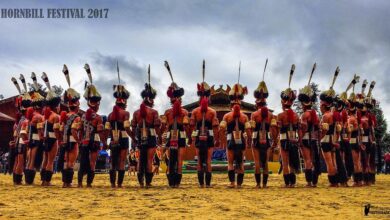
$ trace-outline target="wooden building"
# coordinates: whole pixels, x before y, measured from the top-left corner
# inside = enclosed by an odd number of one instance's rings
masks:
[[[0,100],[0,152],[3,152],[8,150],[9,142],[12,138],[13,134],[13,126],[15,122],[16,115],[15,102],[15,98],[17,97],[11,97],[6,99]]]
[[[14,96],[6,99],[0,100],[0,152],[3,151],[3,152],[8,150],[9,142],[12,138],[13,134],[13,126],[15,122],[17,111],[15,105],[15,100],[17,96]],[[67,109],[67,106],[62,103],[61,103],[60,107],[60,111],[63,111]],[[79,113],[80,115],[84,113],[84,111],[80,109]]]

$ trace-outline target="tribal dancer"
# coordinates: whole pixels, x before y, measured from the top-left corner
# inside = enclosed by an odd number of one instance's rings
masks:
[[[336,167],[337,172],[335,180],[337,180],[340,185],[344,187],[348,187],[348,175],[347,171],[344,157],[345,155],[345,151],[344,147],[345,147],[341,142],[341,134],[343,131],[344,122],[342,116],[342,111],[341,113],[338,109],[337,101],[339,97],[335,96],[333,106],[334,104],[333,113],[333,118],[335,125],[336,133],[333,138],[334,153],[335,157]]]
[[[333,80],[329,89],[322,92],[320,96],[321,103],[320,104],[320,109],[322,114],[321,125],[321,133],[320,137],[321,141],[321,147],[324,159],[327,167],[328,177],[329,182],[331,187],[338,187],[338,182],[337,167],[335,151],[335,147],[339,148],[338,140],[338,136],[341,130],[341,126],[331,108],[333,107],[334,100],[336,95],[333,86],[336,80],[339,73],[339,67],[337,67],[334,75]]]
[[[234,85],[232,89],[228,86],[227,91],[228,92],[232,110],[224,115],[222,120],[220,124],[220,130],[222,131],[221,138],[221,143],[227,143],[228,174],[230,184],[229,188],[234,188],[236,183],[235,171],[237,173],[237,187],[241,188],[244,178],[244,155],[245,149],[249,142],[250,132],[251,126],[249,121],[248,116],[243,113],[240,108],[241,102],[244,98],[244,96],[248,94],[247,87],[243,87],[239,82],[240,74],[241,64],[240,62],[238,83]],[[233,166],[235,161],[235,167]]]
[[[352,155],[352,150],[349,141],[350,141],[349,137],[348,114],[347,110],[348,104],[348,99],[347,92],[359,81],[359,77],[355,75],[353,79],[345,91],[335,98],[335,107],[334,111],[340,115],[340,120],[339,122],[341,126],[340,138],[339,139],[341,159],[345,167],[346,171],[341,177],[340,183],[346,187],[347,182],[351,177],[354,171],[354,167]],[[338,167],[338,171],[343,168]],[[343,175],[345,175],[346,173],[346,180]]]
[[[316,187],[318,182],[318,178],[321,173],[320,164],[320,156],[318,143],[319,133],[319,118],[317,113],[313,106],[317,100],[317,95],[313,89],[311,83],[312,76],[316,68],[316,62],[312,69],[308,84],[304,88],[299,91],[298,99],[301,104],[303,112],[301,116],[300,123],[299,137],[301,149],[301,153],[303,157],[305,169],[305,178],[307,183],[306,187]]]
[[[365,185],[371,185],[371,173],[374,172],[375,174],[375,165],[371,171],[370,162],[371,157],[375,158],[375,154],[371,156],[372,150],[373,137],[372,128],[372,119],[370,114],[365,103],[366,98],[365,93],[365,89],[368,83],[365,79],[362,84],[362,90],[360,94],[357,94],[357,113],[359,126],[361,134],[360,133],[361,141],[361,160],[363,172],[363,179]]]
[[[43,153],[43,126],[44,118],[42,112],[44,105],[45,98],[40,94],[40,89],[38,85],[37,80],[35,73],[32,73],[31,77],[33,81],[33,90],[30,94],[32,102],[31,104],[34,110],[34,112],[30,124],[29,140],[30,140],[29,144],[27,147],[27,163],[25,171],[24,170],[26,184],[30,185],[34,183],[35,176],[36,174],[36,170],[39,170],[41,166]]]
[[[369,139],[370,145],[368,162],[369,172],[368,180],[370,184],[375,184],[375,176],[376,172],[375,167],[375,158],[377,150],[376,149],[377,147],[376,142],[375,129],[377,124],[376,117],[373,111],[374,106],[376,105],[376,101],[372,96],[372,91],[375,85],[375,81],[372,81],[370,85],[368,93],[364,101],[368,112],[369,124]]]
[[[169,160],[167,172],[168,183],[170,187],[179,187],[182,177],[182,171],[183,157],[186,145],[186,138],[188,137],[189,129],[189,121],[188,112],[181,105],[182,101],[181,98],[184,94],[184,89],[180,87],[174,82],[172,74],[169,65],[167,61],[165,61],[165,65],[171,78],[172,82],[167,91],[167,95],[170,99],[172,107],[166,111],[162,117],[161,122],[161,131],[164,135],[164,140],[165,145],[168,150],[168,154]]]
[[[276,117],[272,113],[267,107],[267,100],[269,93],[266,84],[264,80],[264,76],[268,61],[267,58],[263,74],[263,80],[259,84],[257,88],[254,92],[254,96],[256,100],[256,104],[257,110],[251,114],[251,134],[252,139],[251,144],[253,156],[255,164],[255,173],[256,187],[260,189],[261,175],[260,169],[264,170],[263,171],[263,178],[262,182],[263,188],[267,187],[268,178],[269,174],[268,163],[268,159],[271,152],[271,146],[276,147],[278,142],[277,138],[278,134]]]
[[[27,91],[27,87],[25,79],[21,73],[20,78],[24,88],[24,91],[22,92],[17,81],[14,77],[11,79],[19,92],[19,96],[15,99],[16,107],[18,110],[18,119],[14,126],[14,138],[9,144],[11,149],[10,164],[10,170],[12,166],[13,177],[13,181],[14,185],[21,185],[22,183],[24,164],[25,163],[26,145],[28,144],[29,122],[27,118],[31,118],[33,114],[33,109],[30,107],[31,103],[31,98]]]
[[[281,156],[282,157],[283,175],[285,187],[295,187],[296,181],[296,172],[298,172],[300,167],[298,147],[298,130],[299,118],[297,114],[291,109],[293,103],[296,98],[296,91],[291,89],[290,85],[295,69],[295,65],[293,64],[290,71],[289,84],[288,88],[281,92],[281,101],[283,112],[278,114],[277,119],[278,126],[280,130]]]
[[[61,101],[61,97],[53,91],[46,73],[43,73],[41,78],[42,78],[46,85],[48,90],[45,100],[44,121],[43,131],[44,143],[44,157],[42,165],[41,174],[42,186],[50,186],[53,172],[54,161],[58,151],[58,142],[61,138],[60,123],[60,116],[58,115],[59,109],[59,105]]]
[[[82,143],[80,151],[80,167],[78,173],[78,187],[82,187],[83,177],[87,173],[87,187],[92,187],[92,183],[94,179],[95,175],[95,169],[98,152],[100,149],[101,139],[105,144],[103,131],[104,127],[102,117],[96,113],[99,111],[101,96],[93,83],[91,69],[87,63],[84,67],[87,73],[89,80],[86,85],[84,97],[87,101],[88,107],[87,111],[83,114],[81,119],[82,123],[81,130],[82,128]]]
[[[141,187],[150,187],[153,177],[153,171],[152,169],[153,159],[156,149],[157,143],[161,138],[161,133],[160,131],[161,123],[158,112],[153,108],[154,104],[154,100],[157,94],[156,90],[151,86],[150,79],[150,64],[148,70],[148,81],[145,85],[145,89],[141,92],[141,96],[143,100],[142,105],[141,103],[140,108],[133,113],[133,117],[131,123],[132,130],[134,133],[133,140],[140,153],[138,165],[137,174],[138,181]]]
[[[117,69],[119,84],[114,86],[114,91],[113,95],[116,100],[113,110],[109,115],[107,121],[105,125],[105,130],[109,131],[111,139],[110,143],[111,157],[111,168],[109,173],[111,186],[112,188],[116,188],[116,177],[118,173],[117,187],[121,189],[125,174],[125,162],[127,157],[127,153],[129,148],[129,136],[131,136],[130,123],[130,113],[126,111],[127,103],[127,99],[129,98],[130,94],[126,89],[121,83],[119,75],[119,67],[117,62]]]
[[[203,60],[202,82],[197,84],[197,94],[199,97],[199,104],[200,106],[194,109],[191,114],[190,125],[192,137],[192,144],[195,146],[198,159],[197,169],[198,171],[198,179],[199,185],[202,189],[206,184],[206,187],[211,187],[212,170],[211,163],[211,159],[214,146],[219,146],[219,129],[219,122],[217,116],[216,111],[208,106],[209,102],[209,97],[211,93],[211,90],[208,84],[204,81],[205,75],[205,61]]]
[[[352,150],[352,156],[354,165],[354,169],[353,178],[354,182],[353,186],[362,186],[363,177],[361,161],[361,153],[360,136],[360,130],[357,115],[357,107],[356,109],[357,103],[356,96],[354,92],[354,89],[355,85],[358,81],[357,79],[354,84],[353,82],[352,89],[353,89],[348,99],[348,130],[347,130],[349,134],[349,144]],[[358,77],[357,77],[358,80],[360,78]],[[356,78],[356,74],[355,77]]]
[[[80,94],[71,87],[70,78],[68,69],[66,65],[63,66],[63,72],[66,78],[69,88],[65,92],[63,96],[63,101],[68,107],[68,111],[66,114],[66,119],[64,124],[63,133],[63,141],[65,149],[65,164],[62,173],[63,188],[71,187],[73,179],[74,171],[74,167],[78,154],[79,148],[79,144],[81,141],[80,133],[81,125],[81,119],[78,113],[79,111],[79,104]],[[62,111],[61,116],[62,118],[64,114]]]

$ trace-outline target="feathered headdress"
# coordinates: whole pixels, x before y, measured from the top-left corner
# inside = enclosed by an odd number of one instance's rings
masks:
[[[352,91],[348,98],[348,102],[351,104],[355,104],[356,101],[355,86],[359,81],[360,77],[355,74],[353,79],[349,86],[348,86],[346,91],[349,91],[347,90],[352,89]]]
[[[23,103],[23,98],[28,98],[22,92],[18,82],[17,83],[17,79],[14,77],[12,77],[11,80],[15,86],[18,91],[19,95],[18,96],[15,100],[15,106],[19,109],[24,108],[28,108],[30,106],[31,100],[29,101],[28,99],[24,99],[24,101]],[[23,104],[24,102],[24,107]]]
[[[296,98],[296,91],[291,89],[291,83],[292,79],[295,69],[295,64],[292,64],[290,71],[289,78],[288,88],[281,92],[281,98],[283,101],[284,102],[293,102]]]
[[[21,73],[19,78],[22,83],[24,90],[23,94],[24,93],[27,93],[28,91],[26,82],[25,78],[23,74],[22,75]]]
[[[352,80],[348,86],[347,87],[345,91],[335,97],[335,104],[336,104],[338,109],[345,107],[348,103],[348,91],[353,88],[355,84],[359,82],[360,77],[355,74]],[[354,96],[354,93],[350,94]]]
[[[18,91],[19,95],[22,95],[21,89],[18,82],[17,81],[15,77],[12,77],[11,80],[15,86]]]
[[[357,104],[356,100],[357,98],[356,94],[355,93],[355,85],[359,82],[360,78],[360,77],[355,74],[354,77],[354,78],[347,88],[346,92],[344,96],[347,96],[347,91],[351,89],[352,89],[352,91],[347,100],[347,102],[349,110],[354,110]]]
[[[376,101],[373,97],[372,94],[372,90],[374,89],[376,82],[374,81],[372,81],[370,85],[369,90],[365,99],[365,106],[366,104],[367,108],[371,108],[376,105]]]
[[[72,88],[71,89],[71,85],[69,71],[66,65],[64,64],[62,72],[64,73],[68,85],[68,89],[66,90],[65,90],[63,98],[64,102],[65,103],[69,105],[67,106],[78,106],[79,104],[80,95],[77,91]]]
[[[347,87],[346,90],[339,95],[339,99],[344,102],[347,102],[348,100],[348,94],[347,94],[349,90],[355,87],[355,86],[359,81],[360,77],[355,74],[354,77],[350,83]],[[354,93],[353,92],[350,94],[354,96]]]
[[[48,90],[45,100],[46,100],[46,105],[54,107],[58,106],[61,101],[61,96],[53,91],[48,78],[47,74],[44,72],[43,72],[41,77],[45,84]]]
[[[211,93],[211,89],[209,85],[205,82],[205,60],[203,60],[202,71],[202,82],[197,84],[197,95],[201,97],[209,97]]]
[[[22,75],[21,73],[19,78],[22,83],[24,89],[21,94],[21,99],[19,100],[20,104],[21,105],[19,105],[21,109],[30,107],[31,105],[31,97],[29,93],[28,92],[27,86],[25,78],[23,74]]]
[[[150,69],[150,65],[149,63],[148,70],[148,81],[149,82],[145,83],[145,87],[143,91],[141,93],[141,97],[144,99],[148,98],[151,99],[155,99],[155,98],[157,94],[156,90],[151,86],[151,76]]]
[[[170,67],[167,61],[164,61],[164,64],[170,76],[171,80],[171,84],[168,88],[167,92],[167,96],[170,98],[178,98],[183,96],[184,94],[184,89],[180,87],[174,82],[173,75],[172,75]]]
[[[356,96],[356,103],[358,108],[362,108],[364,106],[365,94],[365,90],[367,86],[368,82],[366,79],[365,79],[362,84],[362,89],[360,94],[359,92]]]
[[[308,83],[305,87],[299,90],[298,100],[304,105],[311,105],[313,101],[314,102],[316,101],[317,95],[314,91],[311,85],[311,80],[314,72],[316,68],[316,63],[313,64],[312,71],[311,71]]]
[[[93,83],[91,70],[89,65],[85,63],[84,68],[86,71],[89,81],[87,82],[86,83],[84,95],[83,95],[86,100],[88,101],[88,105],[92,105],[93,104],[89,102],[91,101],[94,102],[98,102],[101,100],[101,96],[97,89]]]
[[[265,73],[267,66],[268,62],[268,58],[267,57],[266,62],[264,68],[263,74],[262,76],[262,80],[259,84],[257,88],[255,89],[254,93],[254,97],[257,99],[263,99],[268,98],[269,95],[267,86],[264,80]]]
[[[45,98],[40,94],[39,87],[37,80],[37,78],[34,72],[32,72],[31,77],[31,78],[33,81],[33,90],[30,96],[31,96],[32,102],[32,106],[41,107],[43,107],[44,102]]]
[[[324,91],[320,94],[320,100],[326,103],[327,103],[328,106],[331,106],[333,104],[336,93],[334,89],[333,88],[335,82],[338,76],[340,71],[339,67],[337,67],[334,74],[332,82],[329,89]]]

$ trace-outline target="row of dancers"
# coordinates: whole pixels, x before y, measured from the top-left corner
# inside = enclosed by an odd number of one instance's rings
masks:
[[[241,187],[244,179],[243,153],[246,148],[251,148],[255,164],[255,180],[257,188],[267,187],[269,174],[268,159],[271,151],[275,148],[280,148],[283,168],[283,179],[286,187],[294,187],[296,183],[296,173],[300,170],[299,151],[304,161],[304,171],[307,187],[316,187],[321,173],[320,165],[321,153],[326,165],[330,187],[348,186],[348,180],[353,179],[353,186],[369,185],[375,183],[375,132],[376,120],[372,110],[377,102],[371,95],[376,82],[371,83],[366,94],[367,80],[363,81],[361,93],[355,94],[355,86],[359,81],[359,76],[355,75],[345,90],[337,94],[333,88],[340,71],[337,66],[330,88],[318,94],[313,90],[311,80],[317,64],[312,67],[307,85],[298,92],[290,88],[296,65],[292,65],[289,75],[288,87],[280,93],[282,112],[276,115],[267,108],[268,89],[264,80],[268,59],[265,65],[262,80],[254,91],[256,110],[249,117],[240,108],[244,96],[248,94],[248,89],[238,82],[227,89],[230,101],[231,111],[225,114],[220,122],[217,117],[217,112],[209,106],[210,96],[215,91],[205,81],[205,60],[202,67],[202,81],[197,84],[197,94],[199,98],[199,106],[190,113],[182,107],[182,98],[185,90],[175,82],[168,61],[164,63],[171,80],[166,94],[170,99],[171,107],[161,116],[153,107],[157,93],[150,81],[150,65],[148,69],[148,79],[141,93],[142,101],[139,107],[132,115],[126,110],[130,94],[121,82],[113,86],[114,90],[115,105],[105,121],[98,113],[101,99],[101,95],[93,83],[92,72],[88,63],[84,66],[88,79],[83,96],[87,100],[88,108],[85,113],[80,114],[80,94],[71,87],[70,74],[65,64],[62,71],[69,86],[61,97],[52,86],[46,73],[41,74],[47,88],[45,93],[40,87],[36,75],[32,72],[33,90],[28,92],[25,78],[21,74],[22,90],[16,78],[11,78],[19,93],[16,102],[18,117],[14,127],[14,136],[10,143],[13,178],[14,185],[21,185],[24,174],[26,184],[33,184],[36,172],[40,172],[41,185],[50,186],[53,173],[53,162],[59,151],[59,169],[62,173],[63,187],[71,187],[77,158],[81,161],[77,177],[78,187],[83,187],[83,179],[86,175],[86,187],[92,187],[98,153],[102,146],[111,150],[111,167],[109,173],[109,180],[112,187],[122,187],[125,174],[125,163],[130,144],[139,151],[139,160],[137,164],[137,179],[141,187],[150,187],[153,179],[153,159],[158,145],[162,147],[162,154],[167,156],[167,178],[169,187],[179,187],[182,179],[183,156],[187,145],[195,146],[198,159],[197,170],[199,187],[210,187],[212,179],[211,159],[213,148],[221,146],[226,148],[228,164],[228,178],[230,187]],[[300,116],[291,108],[297,97],[303,112]],[[321,117],[314,108],[314,104],[318,101],[319,96]],[[67,107],[67,111],[59,111],[61,102]]]

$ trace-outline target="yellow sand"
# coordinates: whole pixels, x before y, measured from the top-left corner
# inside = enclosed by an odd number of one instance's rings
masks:
[[[108,174],[97,175],[92,189],[83,188],[61,189],[60,184],[61,177],[58,173],[53,178],[54,187],[26,186],[13,187],[11,176],[0,175],[0,219],[121,219],[125,218],[150,219],[255,219],[295,219],[299,218],[316,219],[363,219],[363,203],[390,203],[390,175],[377,175],[377,184],[370,187],[328,188],[326,175],[320,176],[320,183],[318,188],[304,188],[304,178],[302,173],[298,178],[299,187],[292,189],[281,188],[282,182],[282,176],[275,174],[270,176],[269,189],[255,189],[253,174],[246,174],[243,189],[227,189],[227,174],[214,174],[213,179],[214,187],[210,189],[198,189],[197,184],[197,178],[195,174],[183,175],[183,185],[178,189],[167,188],[165,175],[160,175],[155,178],[154,187],[149,189],[138,189],[135,176],[125,176],[125,189],[113,189],[109,188]],[[38,174],[36,180],[40,180]]]

